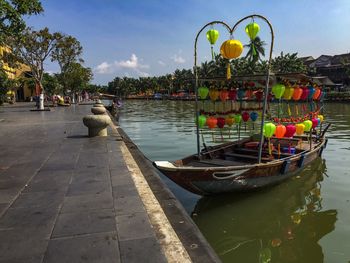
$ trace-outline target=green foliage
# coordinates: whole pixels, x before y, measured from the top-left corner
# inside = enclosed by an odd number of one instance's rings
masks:
[[[27,28],[23,33],[23,35],[19,38],[12,38],[10,42],[10,46],[13,54],[16,58],[16,60],[25,64],[30,67],[32,75],[36,82],[42,87],[42,79],[44,71],[43,64],[44,66],[44,61],[48,58],[55,46],[58,40],[62,38],[62,35],[59,33],[50,33],[48,28],[45,28],[38,31],[35,31],[29,28]]]
[[[8,79],[7,74],[3,71],[5,70],[0,69],[0,106],[5,100],[5,96],[8,90],[8,84],[7,86]]]
[[[90,68],[86,68],[81,65],[81,64],[74,62],[73,62],[65,72],[56,75],[60,83],[65,83],[64,92],[66,92],[68,87],[71,91],[75,92],[83,90],[87,88],[89,83],[92,78],[92,71]]]
[[[0,0],[0,45],[4,44],[7,39],[7,37],[12,36],[19,35],[25,28],[25,23],[22,16],[40,14],[43,10],[40,0]]]
[[[289,54],[288,52],[285,56],[282,51],[280,55],[280,56],[274,58],[271,63],[271,68],[274,73],[306,73],[306,68],[303,62],[300,58],[297,57],[297,53]]]
[[[249,48],[245,58],[247,58],[250,63],[255,64],[259,61],[263,61],[262,60],[261,56],[265,56],[265,50],[264,46],[267,44],[259,38],[261,37],[256,37],[252,40],[251,40],[249,44],[243,46]]]
[[[51,96],[57,94],[61,94],[63,90],[62,86],[59,82],[57,78],[57,76],[48,74],[49,73],[44,73],[42,82],[43,86],[44,87],[47,94]]]

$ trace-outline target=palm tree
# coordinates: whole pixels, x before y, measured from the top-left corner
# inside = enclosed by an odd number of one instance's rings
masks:
[[[249,49],[245,57],[246,59],[247,57],[250,63],[254,64],[259,61],[263,61],[262,60],[261,56],[265,56],[265,50],[264,46],[267,44],[259,38],[261,37],[256,37],[255,39],[251,40],[249,44],[245,45],[244,46],[244,47],[248,47]]]

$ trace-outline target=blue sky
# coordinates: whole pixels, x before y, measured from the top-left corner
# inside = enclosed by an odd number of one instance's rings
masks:
[[[81,42],[84,50],[83,57],[86,66],[92,68],[94,73],[93,83],[106,84],[117,76],[157,76],[174,72],[175,69],[192,68],[194,59],[194,40],[197,33],[206,23],[216,20],[224,21],[231,26],[240,19],[251,14],[259,14],[268,18],[273,26],[275,34],[275,41],[273,55],[278,55],[281,51],[292,53],[296,52],[301,56],[312,56],[317,57],[322,54],[332,55],[350,52],[350,36],[349,32],[350,24],[350,0],[264,0],[239,1],[227,0],[206,1],[202,0],[162,0],[124,0],[43,0],[44,14],[27,18],[28,25],[38,29],[47,26],[51,32],[57,31],[74,36]],[[210,59],[210,46],[206,39],[205,32],[200,36],[198,44],[198,59],[202,61]],[[255,20],[261,27],[260,36],[267,44],[267,50],[270,44],[270,35],[266,24],[260,20]],[[221,35],[214,48],[218,52],[222,42],[230,38],[222,26],[215,26]],[[246,21],[237,30],[233,37],[241,40],[243,44],[247,43],[248,39],[244,32],[244,26],[251,21]],[[46,70],[50,72],[58,71],[58,66],[48,61],[45,66]]]

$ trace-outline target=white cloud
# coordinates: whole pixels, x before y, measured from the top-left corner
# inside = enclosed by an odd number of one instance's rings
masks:
[[[166,63],[160,60],[158,60],[158,64],[162,66],[166,66]]]
[[[101,74],[108,74],[113,72],[112,64],[110,64],[106,62],[103,62],[97,66],[95,70],[96,73]]]
[[[145,68],[149,68],[149,65],[144,65],[139,63],[138,58],[135,54],[132,54],[130,60],[120,61],[115,61],[115,65],[122,68],[137,69]]]
[[[178,64],[182,64],[186,62],[186,60],[178,54],[175,54],[171,57],[170,57],[174,62]]]
[[[103,62],[100,64],[95,68],[95,72],[99,74],[109,74],[114,73],[121,69],[128,69],[133,71],[139,76],[145,77],[150,75],[148,73],[143,71],[143,69],[148,69],[150,65],[142,64],[140,63],[138,58],[136,54],[132,54],[130,58],[131,59],[126,60],[114,61],[113,63]],[[128,75],[130,75],[129,72]]]

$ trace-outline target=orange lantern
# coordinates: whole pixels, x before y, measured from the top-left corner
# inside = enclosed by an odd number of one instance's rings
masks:
[[[293,100],[298,101],[300,98],[303,92],[303,88],[302,90],[298,85],[294,90],[293,94],[292,98],[293,96]]]
[[[284,125],[280,124],[279,124],[276,126],[275,135],[278,138],[283,138],[286,132],[286,128]]]
[[[220,95],[220,99],[223,103],[224,102],[228,99],[229,92],[226,90],[222,90],[221,92],[220,90],[220,94],[219,97]]]
[[[313,99],[316,100],[318,99],[321,93],[321,90],[317,87],[315,90],[314,94],[313,95]]]
[[[230,127],[232,127],[233,123],[234,125],[235,120],[233,116],[230,115],[226,117],[225,120],[226,124]]]
[[[208,118],[207,118],[206,122],[207,126],[211,129],[215,128],[217,125],[217,119],[214,117],[210,117]]]

